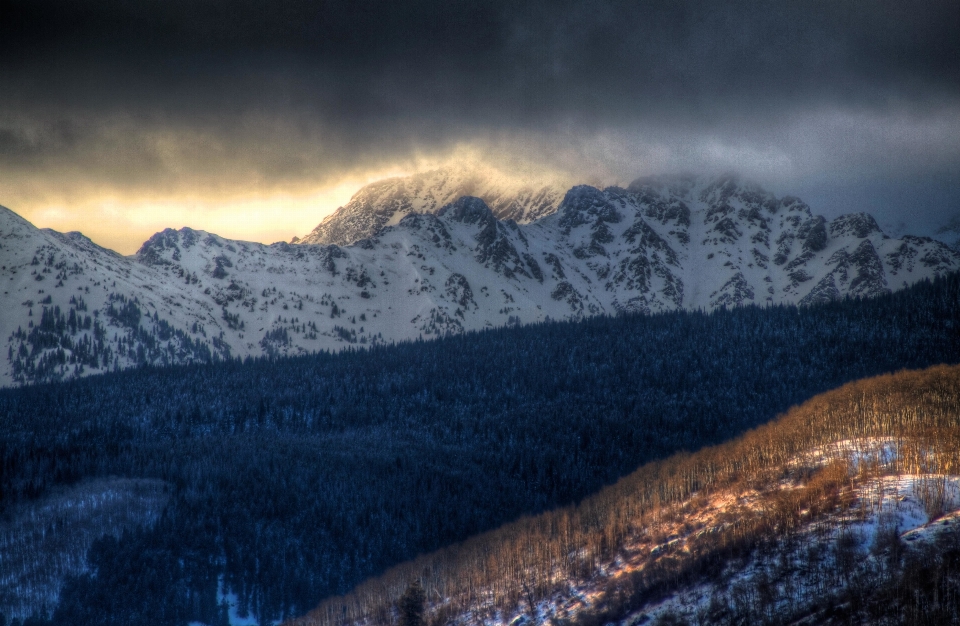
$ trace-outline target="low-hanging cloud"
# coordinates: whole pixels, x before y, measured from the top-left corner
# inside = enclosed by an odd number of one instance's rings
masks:
[[[825,2],[568,1],[515,3],[424,0],[411,2],[99,1],[5,1],[0,28],[0,199],[14,208],[56,197],[61,204],[106,190],[122,196],[244,196],[305,192],[372,171],[412,170],[469,152],[486,160],[524,161],[587,178],[624,182],[634,175],[679,170],[737,170],[787,189],[823,181],[852,188],[876,181],[935,179],[950,188],[960,175],[960,14],[953,0]]]

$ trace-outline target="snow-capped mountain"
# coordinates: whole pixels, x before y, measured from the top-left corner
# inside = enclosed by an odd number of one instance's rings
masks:
[[[304,244],[331,244],[346,246],[380,233],[385,226],[396,225],[407,214],[436,213],[444,206],[464,196],[473,196],[482,198],[499,220],[511,219],[521,224],[530,222],[556,211],[570,184],[555,177],[533,182],[492,169],[473,167],[448,167],[407,177],[390,178],[367,185],[357,192],[346,205],[338,209],[302,239],[294,241]]]
[[[548,319],[578,319],[589,315],[780,303],[811,304],[845,296],[875,296],[960,267],[960,254],[936,240],[916,237],[888,238],[868,214],[851,214],[827,222],[797,198],[775,196],[732,177],[710,178],[639,179],[627,188],[576,186],[565,194],[556,211],[526,225],[499,220],[483,199],[462,196],[433,213],[412,212],[351,246],[272,244],[233,241],[187,228],[156,233],[131,258],[100,248],[80,234],[37,229],[7,209],[0,209],[0,279],[3,295],[0,334],[7,344],[7,358],[0,360],[0,382],[10,384],[67,377],[148,363],[179,363],[237,356],[300,353],[403,340]]]

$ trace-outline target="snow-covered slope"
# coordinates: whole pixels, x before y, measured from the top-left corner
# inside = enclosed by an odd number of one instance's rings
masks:
[[[412,213],[349,247],[239,242],[187,228],[156,233],[134,256],[125,257],[99,247],[79,234],[39,230],[7,209],[0,209],[0,278],[3,302],[0,331],[7,353],[0,361],[0,383],[5,384],[60,378],[147,363],[178,363],[234,356],[299,353],[381,343],[547,319],[578,319],[590,315],[774,303],[808,304],[845,296],[873,296],[960,268],[960,254],[937,241],[917,237],[887,238],[868,214],[847,215],[828,223],[796,198],[780,198],[726,176],[718,179],[679,178],[635,181],[628,189],[579,186],[567,191],[557,211],[527,225],[498,220],[483,200],[465,196],[433,213]]]
[[[344,246],[380,233],[384,227],[397,224],[404,216],[413,213],[436,213],[444,206],[463,196],[472,196],[482,198],[498,219],[527,223],[556,211],[570,184],[555,178],[549,180],[531,181],[488,168],[472,167],[448,167],[411,176],[386,179],[368,185],[359,190],[346,205],[338,209],[301,240],[295,240],[303,244],[332,244]]]
[[[802,521],[760,550],[723,551],[703,538],[730,533],[734,520],[748,519],[776,498],[776,491],[797,491],[798,484],[788,479],[766,491],[723,491],[685,503],[658,528],[649,529],[582,580],[568,580],[546,598],[534,603],[522,603],[513,611],[458,615],[448,622],[455,625],[522,626],[588,618],[598,614],[609,619],[608,612],[617,614],[616,592],[629,590],[650,571],[673,566],[681,558],[716,550],[724,556],[711,574],[676,576],[677,582],[652,594],[637,607],[623,608],[614,624],[726,624],[743,622],[729,619],[730,614],[743,614],[759,605],[775,616],[806,614],[809,619],[782,623],[804,624],[885,623],[848,621],[824,608],[868,593],[851,583],[851,579],[874,584],[888,582],[897,571],[897,552],[915,562],[923,558],[923,548],[935,550],[939,539],[960,529],[960,475],[923,475],[880,476],[871,481],[849,480],[855,486],[841,494],[847,505],[844,510],[818,502],[828,513]],[[935,489],[942,493],[938,507],[931,506],[931,493]],[[752,595],[758,588],[768,592],[762,600]]]

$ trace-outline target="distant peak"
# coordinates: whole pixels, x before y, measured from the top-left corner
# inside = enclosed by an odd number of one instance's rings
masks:
[[[830,224],[830,231],[833,236],[837,236],[852,235],[861,239],[866,237],[873,233],[882,233],[881,229],[874,218],[868,214],[860,212],[842,215],[833,220]]]

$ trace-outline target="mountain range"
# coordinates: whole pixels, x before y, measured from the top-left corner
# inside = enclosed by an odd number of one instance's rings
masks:
[[[268,245],[232,240],[189,228],[159,231],[129,258],[98,246],[81,234],[38,229],[8,209],[0,208],[0,276],[4,305],[0,314],[0,337],[6,342],[6,359],[0,359],[0,385],[62,379],[136,365],[201,362],[232,357],[288,355],[433,337],[505,325],[597,315],[776,304],[810,305],[845,297],[871,297],[960,269],[960,253],[936,240],[908,235],[898,239],[885,235],[871,215],[857,212],[828,221],[797,197],[779,197],[734,176],[640,178],[625,188],[578,185],[564,191],[554,183],[520,185],[476,175],[442,170],[368,185],[300,242]]]

